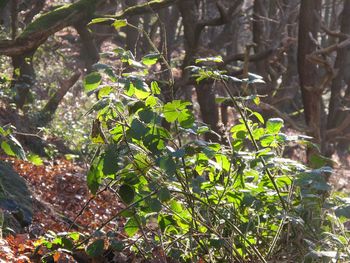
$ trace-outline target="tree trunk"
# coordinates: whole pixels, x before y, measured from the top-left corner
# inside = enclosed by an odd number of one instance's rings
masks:
[[[98,62],[99,58],[99,52],[96,45],[93,37],[86,25],[88,23],[80,23],[76,25],[75,26],[75,27],[80,37],[81,43],[80,55],[81,59],[85,62],[85,67],[88,74],[92,71],[92,65]]]
[[[254,1],[253,10],[253,41],[255,45],[254,48],[254,53],[256,54],[266,49],[265,46],[264,39],[266,36],[265,24],[263,18],[263,17],[267,17],[265,4],[263,0],[256,0]],[[267,72],[268,66],[265,60],[262,60],[255,63],[257,72],[256,73],[264,77],[264,79],[267,79]]]
[[[139,36],[139,31],[134,28],[128,26],[125,28],[126,38],[126,49],[131,51],[135,56],[136,54],[136,47]],[[128,23],[129,23],[134,26],[138,27],[139,22],[139,18],[137,16],[133,16],[128,19]],[[126,8],[137,5],[138,0],[125,0],[125,6]]]
[[[334,68],[337,72],[336,76],[333,80],[331,88],[331,97],[329,103],[329,112],[327,124],[327,129],[331,129],[335,128],[342,123],[348,114],[348,111],[343,111],[347,103],[345,97],[341,94],[344,89],[344,86],[350,84],[350,75],[349,71],[350,65],[350,47],[345,48],[337,50],[337,55]],[[344,3],[343,10],[341,14],[340,25],[340,29],[341,33],[349,35],[350,33],[350,0],[345,0]],[[343,142],[339,144],[339,147],[344,149],[350,144],[344,140]],[[345,36],[340,38],[339,37],[339,42],[343,41],[347,38]],[[327,155],[329,155],[333,152],[331,152]]]
[[[317,66],[308,60],[308,55],[315,51],[317,47],[310,35],[311,34],[314,39],[317,39],[317,34],[319,30],[319,22],[314,12],[320,12],[321,8],[321,0],[301,0],[299,19],[298,46],[298,56],[297,54],[298,71],[305,117],[306,123],[311,131],[310,135],[314,137],[316,143],[320,144],[322,140],[321,129],[321,105],[322,97],[321,99],[322,91],[318,86],[318,71]],[[311,157],[310,153],[309,151],[309,157]]]
[[[16,56],[12,56],[12,62],[14,70],[13,76],[13,80],[11,84],[11,88],[15,91],[15,95],[14,100],[17,106],[17,108],[22,109],[26,102],[29,96],[29,92],[35,81],[35,72],[33,66],[33,55],[35,51],[31,51],[33,52],[29,52]]]

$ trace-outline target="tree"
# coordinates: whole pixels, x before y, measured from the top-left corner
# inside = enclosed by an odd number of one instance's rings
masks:
[[[320,13],[321,9],[321,0],[302,0],[300,6],[299,22],[298,45],[298,70],[303,104],[306,123],[310,131],[310,135],[314,136],[316,143],[322,143],[322,131],[321,118],[322,114],[321,105],[321,96],[323,91],[320,87],[318,69],[317,65],[310,61],[309,56],[317,49],[317,45],[315,42],[318,36],[317,35],[319,31],[319,21],[315,13]]]

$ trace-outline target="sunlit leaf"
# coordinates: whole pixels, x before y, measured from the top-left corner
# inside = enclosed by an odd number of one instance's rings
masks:
[[[97,72],[93,72],[89,74],[84,78],[83,83],[84,89],[86,92],[90,92],[98,88],[101,83],[102,79],[101,74]]]
[[[160,54],[156,53],[152,54],[149,54],[143,57],[142,59],[142,63],[145,65],[150,66],[156,64],[159,58],[160,58]]]
[[[133,237],[138,231],[139,230],[139,226],[136,219],[133,217],[132,217],[128,219],[124,227],[125,232],[126,232],[129,237]]]
[[[117,30],[121,28],[122,27],[128,26],[127,25],[127,20],[123,19],[121,20],[115,20],[112,25],[113,25],[113,27]]]
[[[270,118],[272,119],[268,119],[268,121],[266,123],[266,132],[272,134],[276,134],[280,131],[284,124],[284,121],[282,119],[278,118]]]

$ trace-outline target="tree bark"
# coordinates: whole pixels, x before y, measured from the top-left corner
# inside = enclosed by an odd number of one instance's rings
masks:
[[[345,48],[337,50],[337,55],[334,67],[337,72],[336,76],[333,80],[331,88],[331,97],[329,103],[329,111],[327,125],[327,129],[333,129],[337,127],[342,124],[348,115],[348,111],[344,111],[344,108],[348,107],[349,103],[346,97],[346,94],[342,96],[342,90],[344,90],[347,84],[349,89],[350,82],[350,47]],[[340,25],[340,32],[347,35],[350,35],[350,0],[345,0],[343,5],[343,9],[341,14]],[[342,152],[349,146],[349,142],[346,140],[341,140],[339,143],[337,148]],[[327,150],[327,155],[331,156],[335,149],[330,147]],[[347,38],[343,36],[339,38],[339,42],[343,41]],[[348,127],[345,131],[349,131]]]
[[[22,109],[26,102],[31,88],[35,82],[35,72],[33,66],[33,59],[34,51],[30,52],[27,52],[23,54],[16,56],[12,56],[12,62],[14,70],[13,76],[13,80],[11,84],[11,88],[15,91],[15,95],[14,100],[16,104],[17,108]]]
[[[350,54],[350,47],[338,50],[336,59],[335,64],[335,69],[337,72],[337,76],[333,80],[331,90],[331,98],[329,104],[329,112],[328,119],[327,128],[334,128],[339,122],[339,113],[341,113],[341,108],[343,104],[343,98],[341,94],[341,91],[344,86],[345,76],[350,74],[346,70],[347,68],[347,64],[349,64]],[[346,34],[350,34],[350,16],[349,18],[350,10],[350,0],[345,0],[343,10],[341,16],[341,25],[340,32]],[[343,41],[347,38],[344,37],[339,38],[339,42]]]
[[[322,139],[321,132],[321,111],[322,91],[318,86],[318,71],[317,66],[308,60],[308,55],[315,51],[317,47],[310,35],[315,39],[317,39],[317,34],[319,30],[319,22],[315,14],[315,12],[319,13],[321,9],[321,0],[301,0],[299,18],[298,47],[297,61],[298,65],[298,71],[303,103],[306,123],[311,131],[316,143],[320,144]]]
[[[267,16],[266,13],[266,6],[265,8],[266,2],[265,4],[263,0],[256,0],[254,1],[253,10],[253,27],[252,31],[253,35],[253,41],[255,45],[254,48],[254,53],[257,54],[265,50],[265,46],[264,39],[266,36],[265,24],[263,18]],[[268,66],[266,62],[267,61],[262,60],[255,63],[257,72],[256,73],[264,77],[264,79],[267,79],[267,72]]]
[[[81,43],[80,55],[81,59],[85,61],[85,64],[86,72],[89,73],[92,71],[92,65],[98,62],[99,58],[99,52],[92,35],[88,28],[87,29],[86,23],[80,23],[75,25],[75,27],[80,37]]]
[[[60,86],[56,93],[52,96],[40,113],[40,118],[38,121],[37,126],[44,127],[52,120],[55,113],[60,103],[64,97],[71,87],[75,86],[74,85],[78,80],[81,74],[80,72],[76,72],[73,76],[66,80],[59,80],[59,84]]]
[[[129,26],[128,26],[124,29],[126,36],[126,49],[131,51],[132,53],[136,55],[136,51],[137,49],[136,47],[139,36],[139,31],[136,29]],[[134,26],[138,27],[139,22],[139,18],[135,16],[133,16],[128,19],[128,23],[129,23]],[[128,8],[135,6],[136,6],[138,1],[136,0],[125,0],[125,7]]]

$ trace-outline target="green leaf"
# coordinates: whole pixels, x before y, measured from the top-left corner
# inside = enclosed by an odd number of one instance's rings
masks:
[[[80,233],[78,232],[70,232],[72,233],[68,233],[68,236],[74,240],[72,241],[78,241],[80,237]]]
[[[109,18],[94,18],[96,19],[92,19],[90,23],[87,24],[90,25],[99,23],[102,23],[107,21],[111,21],[111,19]]]
[[[67,250],[69,251],[73,251],[72,250],[74,246],[73,242],[69,239],[65,237],[62,237],[62,247]]]
[[[93,195],[95,195],[100,185],[102,176],[101,173],[102,172],[93,166],[92,165],[87,175],[87,184],[89,189]]]
[[[263,147],[275,147],[277,146],[276,142],[275,137],[274,135],[265,135],[260,138],[260,142]]]
[[[136,219],[134,217],[130,217],[132,218],[129,218],[124,227],[124,229],[128,236],[131,237],[135,235],[138,231],[139,230],[139,226]]]
[[[4,141],[2,141],[1,146],[2,149],[5,153],[6,154],[10,156],[16,156],[15,152],[12,149],[8,142]]]
[[[214,57],[200,58],[195,60],[195,62],[196,64],[204,62],[208,62],[221,63],[223,62],[223,60],[221,56],[216,56]]]
[[[129,130],[128,131],[129,135],[133,138],[139,140],[149,131],[149,128],[144,125],[140,120],[136,119],[134,119],[131,124],[131,126]]]
[[[149,96],[150,96],[151,93],[149,92],[144,91],[139,89],[135,89],[135,93],[134,93],[136,97],[137,98],[141,100],[143,100],[147,98]]]
[[[261,101],[259,96],[255,96],[257,97],[254,97],[253,102],[258,106],[259,106],[260,102]]]
[[[133,201],[135,197],[135,192],[133,187],[129,185],[125,184],[124,184],[120,186],[118,193],[123,202],[127,204],[131,204]]]
[[[162,205],[160,201],[156,198],[150,198],[147,202],[152,212],[157,212],[161,211],[162,207]]]
[[[119,170],[118,161],[119,154],[118,153],[118,149],[116,145],[114,144],[110,145],[109,145],[103,157],[103,167],[102,171],[104,175],[110,175],[114,174]]]
[[[33,154],[28,154],[28,156],[27,156],[29,161],[34,164],[34,165],[39,166],[43,165],[43,161],[40,157],[39,155]]]
[[[181,203],[177,202],[176,200],[172,200],[170,203],[170,206],[173,211],[177,213],[181,213],[183,210],[183,205],[182,207]]]
[[[127,20],[123,19],[121,20],[115,20],[112,25],[113,25],[116,30],[120,29],[119,28],[127,26]]]
[[[159,87],[157,82],[156,81],[152,81],[151,84],[151,90],[154,95],[158,95],[162,92],[161,91]]]
[[[135,92],[135,88],[134,84],[130,81],[128,80],[125,84],[124,86],[125,94],[131,97],[132,96],[133,96]]]
[[[264,120],[264,119],[260,113],[256,112],[253,111],[252,113],[263,125],[265,121]]]
[[[174,219],[173,219],[171,215],[167,215],[159,214],[158,217],[158,222],[160,227],[163,232],[168,226],[173,225],[173,226],[177,224],[176,223]]]
[[[342,206],[344,207],[339,207],[335,209],[335,213],[337,217],[341,217],[350,218],[350,206]]]
[[[159,164],[160,168],[161,168],[169,175],[174,175],[176,171],[176,165],[172,158],[168,156],[167,156],[160,158]]]
[[[164,187],[160,189],[158,193],[158,195],[159,199],[163,202],[166,202],[170,200],[171,199],[171,195],[169,190],[167,189],[169,188]]]
[[[102,80],[101,74],[97,72],[93,72],[89,74],[84,78],[83,84],[84,88],[84,89],[86,92],[90,92],[98,88]]]
[[[225,242],[223,239],[210,239],[210,246],[215,248],[218,249],[222,248],[224,246]]]
[[[113,90],[114,89],[110,86],[104,86],[103,88],[99,89],[98,94],[98,99],[102,99],[104,97],[110,96],[109,95]]]
[[[266,129],[267,133],[273,134],[277,134],[280,131],[284,124],[284,121],[280,118],[272,118],[268,120],[266,124]]]
[[[187,107],[187,106],[191,105],[191,103],[178,100],[174,100],[174,101],[168,103],[164,105],[163,112],[166,121],[170,122],[174,122],[177,120],[179,121],[181,126],[187,128],[191,127],[192,126],[194,121],[194,117],[192,113]]]
[[[156,64],[159,58],[160,58],[160,54],[158,53],[152,53],[154,54],[149,54],[143,57],[142,59],[142,63],[145,65],[150,66]]]
[[[146,106],[154,107],[157,103],[157,98],[153,96],[149,96],[145,101]]]
[[[156,113],[155,113],[149,109],[147,108],[144,109],[138,112],[138,114],[140,118],[143,122],[148,123],[152,122],[157,117]]]
[[[121,241],[114,239],[110,242],[110,245],[111,249],[115,251],[120,252],[124,249],[124,243]]]
[[[92,243],[86,247],[86,253],[91,257],[97,257],[103,254],[104,250],[104,241],[103,239],[99,239],[97,240],[96,240]]]

